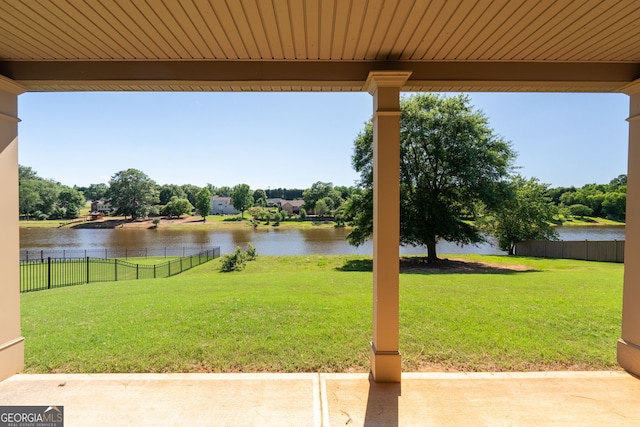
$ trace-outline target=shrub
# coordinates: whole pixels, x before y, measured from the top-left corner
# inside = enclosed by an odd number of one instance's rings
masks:
[[[573,216],[577,216],[581,217],[588,216],[592,215],[593,211],[593,209],[585,205],[581,204],[575,204],[568,207],[569,210]]]
[[[237,247],[233,254],[225,254],[222,258],[222,262],[221,271],[226,272],[241,271],[245,268],[246,264],[246,258],[245,254],[240,247]]]
[[[256,248],[253,244],[249,243],[247,247],[246,253],[246,257],[247,261],[254,261],[257,257],[257,252]]]
[[[245,268],[247,261],[254,261],[257,257],[257,252],[255,246],[250,243],[249,242],[246,252],[243,252],[241,248],[237,247],[233,254],[227,254],[222,257],[221,271],[226,272],[241,271]]]

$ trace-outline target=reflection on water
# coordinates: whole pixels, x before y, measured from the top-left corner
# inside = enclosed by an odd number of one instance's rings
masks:
[[[339,254],[372,254],[371,241],[360,247],[354,247],[345,242],[349,230],[342,228],[281,229],[276,227],[264,226],[254,229],[249,227],[240,229],[226,230],[134,229],[64,229],[37,228],[20,230],[21,249],[37,250],[48,249],[141,248],[210,246],[220,246],[222,253],[232,252],[237,246],[244,246],[249,243],[255,245],[259,254],[272,255]],[[558,227],[562,240],[624,240],[624,227]],[[441,254],[464,254],[468,253],[489,254],[504,254],[489,244],[460,246],[447,242],[440,242],[437,250]],[[426,254],[426,247],[401,247],[401,254]]]

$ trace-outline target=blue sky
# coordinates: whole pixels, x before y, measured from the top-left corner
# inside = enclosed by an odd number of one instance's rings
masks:
[[[66,185],[86,186],[92,183],[107,182],[116,172],[129,168],[138,168],[160,184],[229,185],[247,183],[253,188],[307,188],[317,181],[327,181],[339,185],[353,185],[358,178],[351,166],[352,143],[372,112],[371,96],[365,93],[106,93],[83,92],[79,93],[27,93],[19,96],[19,163],[34,168],[41,177],[54,179]],[[516,162],[522,175],[533,176],[553,186],[581,186],[590,182],[605,183],[627,170],[628,96],[620,94],[540,94],[472,93],[470,97],[473,105],[484,112],[495,132],[511,142],[518,155]]]

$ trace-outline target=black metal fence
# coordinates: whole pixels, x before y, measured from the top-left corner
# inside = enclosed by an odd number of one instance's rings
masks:
[[[166,278],[183,272],[216,258],[220,257],[220,247],[215,247],[155,265],[143,264],[136,264],[116,258],[110,259],[88,257],[71,259],[54,258],[50,257],[20,262],[20,292],[22,293],[95,282],[116,281],[155,278]]]
[[[58,249],[54,250],[42,249],[20,250],[20,261],[45,261],[49,258],[62,259],[97,258],[108,259],[119,258],[168,257],[183,257],[195,255],[206,250],[204,246],[197,246],[193,247],[157,247],[147,248],[83,249]]]

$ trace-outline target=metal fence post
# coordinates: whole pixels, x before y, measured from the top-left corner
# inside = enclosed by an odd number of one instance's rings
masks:
[[[136,264],[136,280],[140,279],[139,278],[139,264]]]
[[[116,281],[118,280],[117,275],[117,262],[118,262],[117,258],[114,258],[114,281]]]
[[[86,282],[87,284],[90,283],[90,262],[89,257],[86,257]]]
[[[51,257],[48,257],[48,264],[47,268],[48,272],[47,275],[47,289],[51,289]]]

